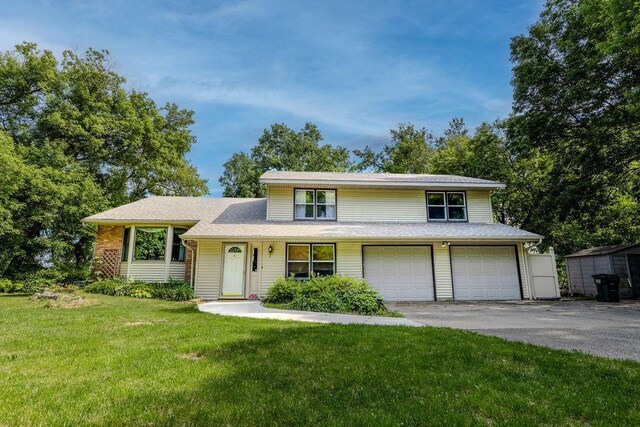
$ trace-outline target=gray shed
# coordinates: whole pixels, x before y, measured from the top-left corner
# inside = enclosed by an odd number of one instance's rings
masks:
[[[618,274],[621,278],[620,286],[621,296],[627,298],[640,298],[640,244],[627,244],[620,245],[590,248],[569,255],[565,257],[570,292],[593,296],[597,293],[592,274]]]

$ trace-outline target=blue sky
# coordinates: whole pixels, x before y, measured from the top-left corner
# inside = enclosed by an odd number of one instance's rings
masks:
[[[212,195],[221,195],[218,181],[224,161],[235,151],[251,149],[264,129],[274,122],[283,122],[297,130],[307,121],[318,124],[327,142],[352,148],[383,145],[388,139],[389,129],[401,122],[412,122],[440,134],[453,116],[462,116],[470,127],[508,115],[511,103],[509,38],[525,32],[542,10],[542,0],[520,0],[470,1],[456,0],[392,1],[279,1],[275,0],[203,1],[4,1],[0,18],[0,50],[5,50],[22,41],[31,41],[57,53],[67,48],[83,51],[89,47],[109,50],[117,72],[125,76],[130,87],[148,92],[157,102],[171,101],[195,111],[196,124],[192,130],[199,140],[188,157],[208,180]]]

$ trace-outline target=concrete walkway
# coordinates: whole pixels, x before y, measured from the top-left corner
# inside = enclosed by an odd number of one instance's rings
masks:
[[[203,312],[228,316],[268,319],[285,320],[290,320],[308,322],[350,324],[383,325],[395,325],[419,327],[424,325],[415,321],[403,318],[341,314],[273,309],[264,307],[259,301],[217,301],[198,305],[199,310]]]

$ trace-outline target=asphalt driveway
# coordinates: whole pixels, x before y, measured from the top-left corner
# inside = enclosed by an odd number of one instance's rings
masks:
[[[426,303],[389,303],[388,306],[405,314],[406,318],[431,326],[447,327],[470,330],[482,334],[496,336],[511,340],[568,350],[576,350],[604,357],[640,360],[640,301],[630,301],[619,303],[600,303],[593,301],[558,301],[554,302],[489,302],[467,303],[448,302]]]

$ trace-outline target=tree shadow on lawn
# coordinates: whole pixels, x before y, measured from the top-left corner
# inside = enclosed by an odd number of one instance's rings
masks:
[[[447,423],[462,424],[491,422],[525,424],[537,423],[570,424],[595,422],[638,423],[640,383],[639,363],[614,361],[480,336],[470,332],[430,328],[380,327],[357,325],[295,325],[272,322],[273,326],[262,325],[229,342],[215,345],[197,345],[185,352],[199,357],[176,358],[176,363],[191,364],[193,374],[202,379],[167,390],[157,389],[147,393],[131,395],[116,402],[117,412],[106,423],[207,425],[322,424],[358,425]],[[248,322],[269,322],[242,319]]]

